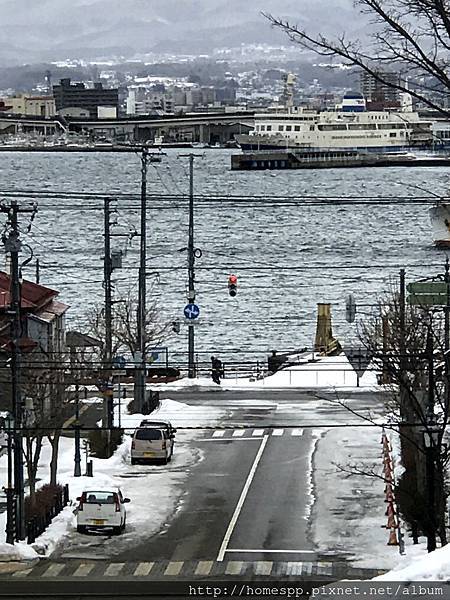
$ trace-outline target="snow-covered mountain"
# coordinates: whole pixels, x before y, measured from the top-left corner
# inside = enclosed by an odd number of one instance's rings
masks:
[[[106,52],[111,48],[122,49],[127,54],[137,51],[163,50],[170,51],[206,51],[219,46],[234,46],[244,42],[287,42],[287,38],[278,30],[271,28],[261,11],[284,17],[308,29],[327,33],[343,31],[350,22],[355,29],[361,21],[350,0],[105,0],[8,0],[0,0],[0,60],[16,58],[18,62]]]

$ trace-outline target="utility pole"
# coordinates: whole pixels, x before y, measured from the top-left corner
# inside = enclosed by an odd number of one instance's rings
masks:
[[[444,309],[444,345],[445,367],[445,404],[448,410],[450,402],[450,386],[449,382],[450,372],[449,363],[450,359],[449,355],[450,345],[450,284],[449,261],[448,255],[446,258],[444,280],[446,284],[446,303]]]
[[[145,400],[146,378],[146,358],[145,354],[146,342],[146,325],[145,321],[146,309],[146,223],[147,195],[147,175],[148,169],[149,151],[147,147],[143,147],[141,154],[141,198],[140,231],[140,255],[138,285],[137,343],[138,349],[135,358],[138,366],[135,370],[134,398],[138,411],[142,413],[146,399]]]
[[[20,208],[15,200],[11,200],[10,205],[0,205],[0,211],[8,214],[9,233],[3,236],[5,251],[10,254],[10,306],[7,314],[12,317],[11,324],[11,375],[12,411],[14,422],[14,458],[13,463],[15,503],[15,539],[19,541],[25,539],[24,483],[23,462],[23,410],[20,385],[21,362],[20,357],[21,317],[21,292],[19,262],[19,255],[22,245],[19,235],[18,224],[18,213],[32,213],[32,220],[37,210],[36,204],[29,208]],[[10,509],[7,515],[10,520],[13,516]],[[11,451],[11,443],[8,443],[8,450]],[[7,530],[11,530],[10,522],[7,526]]]
[[[195,302],[195,259],[194,236],[194,161],[196,157],[203,157],[199,154],[190,153],[179,156],[189,158],[189,213],[188,236],[188,303],[191,304]],[[188,378],[195,378],[195,326],[189,323],[188,328]]]
[[[428,404],[426,416],[426,433],[429,443],[425,445],[426,465],[427,511],[428,530],[427,533],[427,549],[429,553],[436,549],[436,529],[435,506],[435,450],[432,432],[434,427],[434,352],[432,330],[432,322],[430,319],[427,335],[428,378]]]
[[[103,356],[103,370],[102,379],[104,380],[103,397],[103,412],[102,425],[106,430],[107,439],[109,443],[111,431],[113,424],[113,412],[111,390],[110,386],[112,375],[112,287],[111,278],[112,272],[111,249],[111,224],[110,220],[111,208],[111,198],[105,198],[104,203],[104,295],[105,333],[105,344]]]

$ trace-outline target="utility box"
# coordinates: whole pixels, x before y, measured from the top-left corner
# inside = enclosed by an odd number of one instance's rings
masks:
[[[113,270],[122,268],[122,262],[123,252],[120,250],[116,251],[112,251],[111,254],[111,266]]]

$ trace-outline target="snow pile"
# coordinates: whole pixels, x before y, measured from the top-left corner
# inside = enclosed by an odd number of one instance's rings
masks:
[[[448,581],[450,578],[450,546],[446,546],[436,550],[424,556],[423,554],[426,550],[423,544],[415,547],[420,554],[415,556],[407,556],[402,559],[393,570],[375,578],[376,580],[401,581],[422,581],[426,580],[437,581]],[[409,565],[404,566],[406,561]]]

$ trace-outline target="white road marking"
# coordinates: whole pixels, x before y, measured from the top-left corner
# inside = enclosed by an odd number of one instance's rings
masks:
[[[13,577],[17,577],[19,578],[28,576],[32,571],[33,570],[31,567],[30,569],[26,569],[19,571],[14,572],[12,575]]]
[[[133,576],[140,577],[144,577],[148,575],[151,571],[155,563],[153,562],[141,562],[134,571]]]
[[[273,549],[227,549],[226,552],[229,553],[235,552],[236,553],[278,553],[293,554],[291,553],[300,554],[306,554],[310,553],[314,554],[317,552],[313,550],[295,550]]]
[[[74,423],[76,419],[75,415],[66,420],[63,425],[62,428],[64,429],[68,428]],[[79,416],[80,416],[88,409],[90,405],[82,405],[79,411]]]
[[[50,565],[47,569],[42,575],[42,577],[57,577],[62,570],[64,569],[65,565],[66,564],[53,563],[55,564]]]
[[[169,562],[169,563],[164,573],[164,575],[170,575],[174,576],[179,575],[184,563],[184,561],[172,561],[174,562]]]
[[[303,434],[303,429],[298,428],[294,428],[292,431],[291,435],[294,436],[302,436]]]
[[[202,575],[204,576],[209,575],[213,565],[213,561],[199,561],[195,571],[195,575]]]
[[[265,430],[263,429],[256,429],[252,431],[252,436],[261,436],[263,435]]]
[[[286,571],[286,575],[301,575],[302,571],[302,562],[288,562],[287,565]]]
[[[284,433],[284,429],[273,429],[272,434],[274,436],[282,436]]]
[[[214,432],[213,435],[214,438],[223,437],[225,433],[225,430],[218,430]]]
[[[240,575],[242,568],[243,562],[241,561],[229,561],[226,568],[225,573],[225,574],[234,575]]]
[[[255,564],[255,571],[254,569],[255,574],[260,575],[270,575],[272,570],[273,562],[271,561],[257,561]]]
[[[262,440],[253,464],[250,471],[242,491],[236,507],[223,539],[217,559],[219,562],[223,561],[226,550],[232,534],[245,500],[263,452],[268,440],[268,436],[266,434]]]
[[[326,575],[332,572],[333,567],[332,563],[323,562],[319,562],[317,566],[317,574],[320,575]]]
[[[206,438],[198,440],[200,442],[207,442],[211,441],[215,442],[246,441],[250,441],[261,440],[264,438],[262,437],[239,437],[235,438]]]
[[[118,576],[123,567],[124,567],[125,563],[113,563],[109,565],[104,574],[106,576]]]
[[[240,437],[244,436],[245,432],[245,430],[243,429],[238,429],[240,430],[235,430],[232,435],[234,437]]]
[[[80,577],[84,577],[88,575],[93,570],[94,566],[95,565],[91,564],[81,563],[74,573],[73,576]]]

